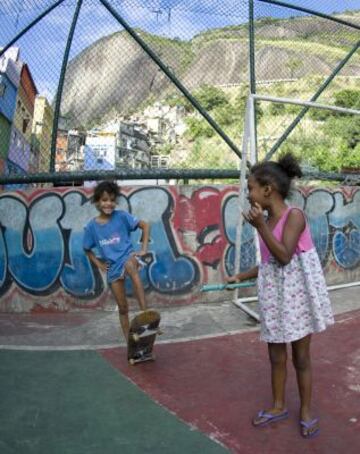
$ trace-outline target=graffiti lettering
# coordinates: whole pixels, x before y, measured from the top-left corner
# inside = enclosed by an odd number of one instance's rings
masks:
[[[82,250],[83,227],[91,217],[96,216],[96,209],[90,201],[90,192],[85,189],[47,189],[25,193],[20,191],[4,193],[0,197],[0,296],[11,295],[13,291],[40,301],[63,295],[73,304],[95,307],[107,288],[104,276],[92,265]],[[198,289],[199,284],[222,281],[226,276],[234,273],[236,230],[239,221],[238,190],[237,186],[193,188],[192,187],[158,187],[123,188],[118,206],[151,223],[150,251],[152,262],[140,272],[149,299],[175,302],[189,298],[193,301],[202,299]],[[308,218],[313,238],[323,265],[327,270],[336,265],[337,272],[351,270],[360,275],[360,189],[352,187],[334,190],[318,189],[298,189],[289,202],[304,209]],[[247,223],[243,225],[240,269],[245,270],[256,265],[256,236],[253,228]],[[141,249],[140,230],[133,233],[134,249]],[[131,284],[126,282],[127,294],[132,295]],[[30,310],[33,302],[23,306]],[[0,304],[0,311],[5,309],[5,305]],[[6,310],[12,307],[7,301]]]

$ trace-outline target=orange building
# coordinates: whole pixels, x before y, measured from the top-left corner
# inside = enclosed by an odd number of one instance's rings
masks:
[[[67,161],[68,139],[68,132],[69,131],[65,130],[58,129],[57,133],[56,144],[55,170],[56,171],[66,171],[67,169]]]

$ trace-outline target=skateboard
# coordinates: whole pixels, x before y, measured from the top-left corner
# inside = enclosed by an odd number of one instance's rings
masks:
[[[219,284],[215,284],[203,285],[202,289],[200,290],[204,292],[209,291],[213,291],[228,290],[232,290],[238,288],[244,288],[251,287],[255,286],[255,281],[244,281],[246,282],[237,283]]]
[[[130,324],[128,343],[128,362],[132,365],[142,362],[155,360],[155,357],[153,353],[153,347],[157,335],[162,333],[159,328],[161,316],[156,310],[147,310],[135,316],[132,320]]]

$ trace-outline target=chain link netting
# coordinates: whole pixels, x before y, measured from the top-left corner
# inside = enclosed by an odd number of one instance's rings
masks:
[[[323,104],[360,110],[360,68],[359,31],[346,25],[320,17],[305,15],[293,16],[290,9],[258,1],[255,5],[255,16],[259,18],[255,23],[255,68],[258,94],[306,101],[310,100]],[[329,111],[277,103],[258,103],[258,113],[257,134],[259,158],[263,158],[273,151],[294,150],[302,159],[306,168],[314,170],[319,169],[326,172],[332,172],[353,167],[360,168],[360,116],[334,113]],[[346,11],[333,15],[339,19],[360,25],[360,11]],[[311,7],[311,1],[298,1],[297,4],[306,7]],[[332,13],[330,1],[321,12]],[[338,72],[334,74],[336,67]]]
[[[340,113],[324,109],[312,108],[284,103],[258,101],[259,107],[264,114],[264,118],[261,118],[258,124],[258,147],[260,158],[264,158],[278,142],[284,132],[301,113],[306,112],[304,116],[285,140],[281,142],[278,148],[278,153],[290,151],[296,154],[301,160],[303,168],[310,174],[315,174],[319,171],[331,173],[338,172],[359,174],[360,160],[360,115],[352,113]],[[357,91],[356,108],[360,114],[360,91]],[[342,101],[339,97],[334,103],[341,108]],[[268,121],[263,120],[268,116]],[[272,120],[274,116],[277,120]],[[354,180],[348,178],[347,181]]]
[[[246,102],[251,83],[258,94],[316,101],[355,109],[359,107],[360,70],[359,43],[360,10],[356,10],[356,1],[339,8],[339,2],[300,0],[287,2],[305,8],[310,8],[339,20],[338,22],[273,2],[261,0],[89,0],[4,0],[0,6],[0,47],[5,47],[20,35],[0,58],[0,174],[6,179],[18,175],[53,175],[69,171],[81,179],[81,173],[97,175],[118,170],[138,170],[140,178],[151,169],[178,169],[180,178],[184,169],[238,170]],[[358,116],[350,121],[310,110],[287,137],[283,135],[296,119],[301,107],[258,102],[256,111],[257,137],[260,158],[274,148],[281,150],[296,145],[300,154],[307,148],[317,147],[325,150],[329,145],[336,155],[350,153],[349,166],[360,165]],[[337,165],[327,166],[318,160],[315,164],[322,170],[335,170]],[[254,28],[248,25],[253,4]],[[343,63],[337,74],[332,73]]]

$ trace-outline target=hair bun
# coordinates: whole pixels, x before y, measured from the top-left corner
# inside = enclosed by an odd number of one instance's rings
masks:
[[[291,152],[289,152],[285,154],[278,160],[278,164],[285,173],[291,178],[297,177],[301,178],[303,174],[300,166],[299,161]]]

